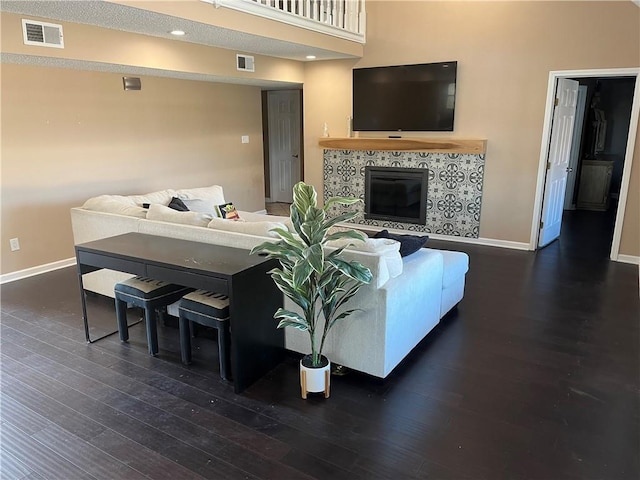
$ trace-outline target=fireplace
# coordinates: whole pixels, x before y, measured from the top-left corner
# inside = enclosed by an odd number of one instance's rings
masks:
[[[426,224],[426,209],[428,170],[415,168],[383,167],[365,166],[365,219],[383,220],[424,225]]]
[[[400,230],[409,230],[422,233],[473,238],[479,238],[480,217],[482,203],[485,154],[450,154],[429,152],[370,150],[347,150],[325,149],[323,155],[323,194],[325,200],[335,196],[349,196],[365,200],[365,174],[366,166],[375,167],[401,167],[424,170],[428,180],[428,190],[422,197],[426,202],[426,222],[422,224],[365,218],[365,202],[357,204],[351,207],[359,213],[352,223],[367,226]],[[345,209],[333,204],[327,211],[331,217],[343,214]]]

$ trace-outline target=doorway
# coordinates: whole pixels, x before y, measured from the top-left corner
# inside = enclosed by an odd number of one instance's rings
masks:
[[[294,184],[303,179],[303,167],[304,161],[302,143],[302,90],[276,90],[263,92],[263,126],[265,173],[265,195],[266,203],[292,203],[293,199],[292,190]]]
[[[540,237],[540,229],[543,219],[546,177],[553,131],[553,116],[557,85],[563,79],[577,80],[584,85],[592,85],[591,95],[585,102],[585,123],[583,131],[582,147],[576,167],[575,187],[572,199],[579,205],[577,196],[580,190],[580,176],[583,171],[595,168],[605,172],[609,171],[616,182],[617,198],[612,198],[619,204],[616,211],[609,257],[612,260],[618,260],[622,224],[629,185],[631,168],[640,107],[640,69],[635,68],[615,69],[550,72],[538,177],[530,244],[530,250],[537,250]],[[614,173],[614,165],[608,170],[599,163],[606,162],[606,147],[611,144],[611,138],[608,144],[602,131],[610,131],[613,126],[606,130],[606,119],[599,117],[600,123],[594,124],[594,114],[590,100],[594,100],[595,85],[599,81],[603,84],[607,81],[622,78],[629,78],[633,88],[628,126],[618,127],[627,130],[626,138],[616,140],[625,147]],[[592,171],[586,175],[594,175]],[[581,204],[585,205],[584,197]],[[585,160],[592,161],[590,165]],[[583,191],[588,191],[589,185]],[[579,137],[574,136],[574,141]],[[607,195],[607,201],[611,198]]]

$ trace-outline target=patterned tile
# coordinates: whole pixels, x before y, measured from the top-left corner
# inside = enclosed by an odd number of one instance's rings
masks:
[[[333,150],[324,150],[324,199],[334,196],[352,196],[364,200],[365,188],[365,166],[417,168],[429,169],[427,200],[427,217],[425,225],[364,219],[364,208],[362,204],[351,208],[358,208],[359,215],[353,222],[380,227],[475,238],[479,236],[485,156],[480,154],[449,154],[439,153]],[[346,208],[337,206],[332,209],[331,214],[336,215],[343,212]]]

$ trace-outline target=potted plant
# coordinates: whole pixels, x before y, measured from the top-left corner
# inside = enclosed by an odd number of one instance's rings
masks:
[[[260,253],[279,260],[281,267],[273,269],[270,273],[278,288],[300,308],[300,313],[282,308],[278,309],[273,316],[279,320],[277,328],[292,327],[308,332],[312,352],[300,361],[302,397],[306,398],[307,392],[324,392],[325,397],[329,397],[329,380],[330,362],[322,353],[327,335],[333,326],[350,315],[354,310],[344,309],[345,305],[358,291],[362,285],[370,282],[372,278],[370,270],[358,262],[342,259],[341,254],[348,244],[334,250],[324,249],[329,241],[343,239],[365,240],[365,235],[355,230],[350,230],[328,233],[337,223],[352,220],[358,213],[345,213],[329,219],[326,212],[334,204],[350,205],[359,202],[359,198],[335,197],[328,199],[323,208],[317,207],[317,195],[313,186],[300,182],[294,186],[290,218],[296,233],[280,228],[272,230],[280,238],[278,242],[265,242],[253,248],[251,253]]]

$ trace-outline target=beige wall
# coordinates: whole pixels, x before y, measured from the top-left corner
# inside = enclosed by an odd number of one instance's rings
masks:
[[[73,247],[69,208],[80,205],[89,197],[105,193],[118,194],[144,193],[160,189],[203,186],[217,184],[224,186],[225,197],[243,210],[255,211],[264,208],[260,88],[142,76],[142,91],[123,91],[122,75],[40,67],[2,64],[1,126],[2,214],[1,250],[3,274],[72,257]],[[9,252],[9,238],[20,238],[21,251]],[[250,144],[241,144],[241,135],[250,135]]]
[[[226,196],[244,210],[264,209],[264,176],[262,172],[262,139],[259,88],[142,76],[143,91],[126,93],[122,87],[122,75],[2,63],[1,73],[2,159],[2,228],[0,244],[2,274],[61,260],[74,256],[68,209],[95,195],[105,193],[143,193],[161,188],[199,186],[216,183],[224,186]],[[126,75],[128,67],[142,67],[181,73],[274,82],[303,83],[303,63],[284,59],[256,55],[256,73],[238,72],[235,67],[235,51],[64,22],[65,41],[65,49],[23,45],[20,15],[1,13],[0,17],[2,53],[118,65],[117,70]],[[22,250],[12,253],[9,248],[9,238],[19,237]],[[249,134],[250,145],[241,145],[240,136]]]
[[[131,66],[220,77],[298,83],[303,83],[303,64],[300,62],[255,54],[256,72],[241,72],[236,69],[236,51],[159,38],[79,24],[53,21],[63,26],[64,36],[64,49],[27,45],[23,44],[21,15],[2,13],[0,16],[2,52],[20,55],[51,57],[68,60],[88,61],[106,64],[123,65],[121,71],[126,72],[126,67]],[[31,16],[27,18],[38,20]],[[39,19],[45,21],[52,21],[47,19]]]
[[[323,125],[326,121],[329,128],[329,135],[333,137],[343,137],[347,135],[347,119],[351,114],[351,98],[352,68],[358,63],[354,60],[341,60],[326,62],[312,62],[305,64],[305,81],[303,93],[304,115],[304,152],[305,158],[304,177],[306,182],[314,185],[322,198],[323,173],[322,168],[322,151],[318,146],[318,141],[323,134]]]
[[[359,67],[458,60],[458,67],[455,130],[452,134],[411,134],[415,136],[444,136],[487,139],[486,169],[480,233],[483,238],[529,243],[533,212],[549,71],[599,68],[636,67],[640,65],[640,15],[638,7],[630,2],[459,2],[369,1],[367,5],[367,42],[363,59],[357,63]],[[322,153],[317,144],[323,121],[328,121],[331,136],[344,136],[346,132],[346,117],[351,111],[351,61],[316,63],[305,67],[305,177],[319,189],[322,185]],[[635,175],[630,194],[620,254],[639,255],[638,223],[638,171],[640,144],[636,142]]]

